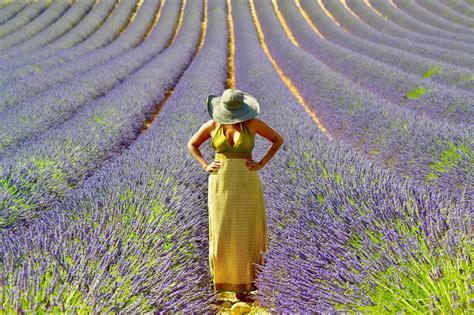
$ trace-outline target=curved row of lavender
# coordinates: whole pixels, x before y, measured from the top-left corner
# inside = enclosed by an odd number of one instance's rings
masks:
[[[22,62],[26,62],[31,63],[36,60],[42,59],[52,54],[58,50],[64,49],[75,46],[86,39],[102,25],[114,8],[116,4],[116,0],[106,0],[104,1],[95,1],[92,9],[74,26],[68,31],[58,38],[50,43],[40,48],[35,49],[33,52],[26,52],[22,58],[28,58]],[[19,54],[15,54],[15,64],[21,62]]]
[[[407,29],[407,30],[422,34],[438,37],[445,39],[457,40],[468,44],[472,44],[472,40],[468,39],[462,34],[447,31],[447,30],[440,29],[425,23],[421,20],[415,18],[408,14],[403,11],[396,8],[387,0],[379,0],[375,1],[371,0],[367,0],[371,5],[374,8],[389,20],[403,28]]]
[[[350,147],[326,140],[279,79],[261,51],[249,16],[241,16],[234,5],[237,40],[236,71],[239,87],[256,95],[270,110],[264,110],[262,117],[289,139],[269,167],[261,172],[268,201],[272,247],[267,256],[268,264],[259,280],[260,299],[269,307],[285,311],[340,308],[347,309],[367,307],[369,311],[403,311],[403,304],[390,305],[389,301],[409,302],[410,289],[433,277],[448,288],[440,296],[430,295],[433,305],[443,310],[466,309],[470,292],[467,287],[456,288],[456,284],[467,283],[467,270],[472,270],[467,242],[468,228],[467,205],[456,197],[437,193],[420,184],[415,188],[409,180],[405,186],[397,175],[373,166],[369,161],[353,153]],[[19,310],[22,295],[33,309],[59,310],[62,302],[68,310],[82,307],[90,311],[146,311],[154,309],[186,312],[207,309],[210,297],[207,267],[205,177],[185,148],[185,144],[199,123],[209,118],[202,102],[195,102],[204,95],[222,90],[225,77],[226,43],[223,19],[208,29],[217,31],[219,44],[197,57],[151,128],[123,155],[112,161],[79,189],[71,192],[54,210],[41,215],[39,220],[16,230],[4,231],[0,240],[2,274],[11,278],[0,280],[12,286],[0,296],[3,305]],[[395,268],[402,257],[414,259],[399,270]],[[392,285],[393,295],[379,292],[383,285]],[[262,140],[258,137],[256,155],[263,154]],[[428,270],[423,281],[415,281],[421,270]],[[370,301],[381,297],[382,302],[371,308]],[[434,258],[433,269],[422,257]],[[430,305],[412,305],[425,312]],[[38,283],[40,288],[29,286],[29,280]],[[429,293],[438,293],[439,286],[430,289]],[[454,268],[447,264],[451,261],[460,264]],[[84,251],[77,251],[81,243]]]
[[[446,122],[435,121],[398,106],[364,89],[354,85],[350,80],[335,72],[312,55],[292,45],[275,14],[270,0],[261,0],[255,4],[270,51],[277,62],[319,117],[323,125],[340,140],[351,144],[356,151],[362,152],[385,167],[392,169],[404,176],[408,176],[420,182],[424,182],[439,188],[455,191],[461,190],[472,181],[472,173],[474,142],[474,130],[471,125],[459,128]]]
[[[58,0],[55,1],[35,19],[29,23],[23,26],[15,31],[0,39],[0,50],[4,50],[13,46],[17,45],[22,42],[32,37],[59,19],[62,15],[66,13],[73,3],[73,0]]]
[[[423,34],[408,30],[398,25],[392,21],[382,17],[373,10],[368,7],[366,3],[358,0],[346,0],[347,7],[355,13],[363,22],[376,31],[392,36],[399,37],[405,40],[409,40],[416,43],[422,43],[446,49],[462,51],[466,53],[470,53],[474,49],[473,45],[444,37],[438,37],[433,35]]]
[[[457,12],[451,10],[447,10],[446,6],[438,2],[429,1],[425,0],[416,0],[417,3],[425,9],[436,15],[441,17],[455,24],[459,24],[471,29],[474,28],[474,20],[468,18],[464,15]]]
[[[359,85],[396,105],[406,108],[413,109],[416,113],[425,114],[435,119],[444,120],[462,124],[470,124],[474,115],[474,94],[460,89],[450,88],[435,82],[421,79],[417,76],[340,46],[332,42],[320,38],[317,33],[313,31],[309,24],[302,21],[302,17],[295,3],[286,1],[278,1],[279,10],[300,47],[313,55],[332,69],[351,80],[353,85]]]
[[[0,15],[0,23],[5,23],[9,20],[13,18],[23,10],[27,7],[28,3],[27,2],[15,1],[16,2],[9,3],[3,2],[5,3],[0,3],[0,5],[5,4],[6,6],[1,8]]]
[[[41,0],[31,4],[27,6],[17,14],[13,17],[6,21],[0,25],[0,38],[4,37],[10,33],[23,26],[31,21],[44,11],[51,3],[50,1],[46,0]]]
[[[38,212],[43,211],[62,198],[65,193],[76,186],[85,176],[89,175],[105,160],[120,151],[128,144],[136,138],[145,120],[151,118],[155,107],[175,84],[191,61],[199,39],[199,20],[196,14],[197,2],[188,2],[189,9],[185,11],[187,15],[183,16],[183,23],[175,40],[168,48],[148,62],[105,95],[78,111],[71,119],[45,132],[20,146],[2,153],[0,172],[3,184],[0,190],[4,197],[0,205],[0,227],[8,227],[20,220],[36,216]],[[156,46],[164,34],[159,24],[149,39]]]
[[[236,85],[256,96],[264,106],[262,117],[283,134],[286,140],[281,150],[261,172],[268,211],[270,246],[265,255],[266,261],[257,279],[258,295],[261,306],[281,312],[319,312],[341,310],[361,311],[373,314],[405,312],[428,313],[431,305],[440,312],[462,312],[468,310],[473,287],[466,286],[473,263],[468,256],[472,246],[467,237],[470,230],[468,215],[469,204],[460,198],[434,192],[424,185],[416,185],[374,165],[345,146],[322,137],[316,126],[278,78],[277,74],[260,49],[246,1],[235,1],[233,7],[236,42]]]
[[[474,17],[474,8],[468,4],[463,2],[462,0],[439,0],[440,2],[448,8],[452,9],[452,10],[471,18]]]
[[[374,59],[399,68],[407,72],[417,75],[421,78],[426,77],[430,80],[443,84],[450,87],[456,87],[470,91],[472,91],[472,87],[470,87],[473,70],[467,69],[457,66],[448,64],[434,59],[430,59],[407,52],[399,50],[395,50],[387,46],[381,45],[356,37],[345,32],[339,27],[326,15],[321,7],[318,3],[310,0],[301,0],[301,5],[318,29],[326,39],[336,43],[341,46],[367,56]]]
[[[78,74],[74,79],[55,86],[34,97],[33,103],[28,99],[12,106],[0,113],[0,121],[5,121],[0,127],[0,157],[4,154],[5,149],[41,132],[67,119],[82,106],[86,106],[94,99],[105,94],[111,89],[139,69],[147,62],[163,51],[165,43],[161,35],[155,32],[137,47],[107,62],[93,68],[86,72]],[[150,25],[156,8],[150,11],[145,10],[144,13],[149,15]],[[149,2],[148,5],[157,5],[159,2]],[[145,30],[150,26],[145,25]]]
[[[0,113],[12,106],[21,102],[25,102],[34,95],[54,86],[72,79],[98,66],[103,65],[127,53],[131,53],[136,46],[142,43],[146,38],[149,31],[152,26],[156,16],[159,12],[159,1],[146,1],[138,12],[134,21],[125,31],[122,35],[117,38],[113,43],[105,47],[96,49],[84,55],[83,58],[77,58],[65,64],[58,65],[36,74],[17,79],[11,82],[6,76],[8,83],[3,84],[3,90],[0,96]],[[172,36],[179,11],[180,2],[174,2],[174,5],[168,5],[164,13],[161,17],[166,23],[161,22],[163,29],[156,44],[160,49],[164,49],[167,39]]]
[[[474,69],[474,62],[472,53],[466,52],[459,52],[448,49],[436,47],[435,46],[412,42],[412,41],[382,34],[371,29],[352,15],[340,1],[328,1],[320,1],[328,11],[340,25],[340,26],[351,34],[378,44],[413,53],[417,55],[442,61],[446,63],[455,65],[469,69]]]
[[[0,295],[6,312],[13,310],[55,312],[59,311],[97,313],[135,313],[154,312],[215,313],[216,309],[210,304],[214,300],[207,261],[206,175],[196,164],[185,146],[189,136],[207,115],[202,96],[223,90],[227,72],[227,34],[225,1],[209,0],[207,33],[204,45],[177,85],[175,91],[161,111],[158,118],[128,150],[107,164],[79,189],[72,191],[63,203],[44,215],[30,226],[16,231],[3,231],[0,240],[0,247],[6,254],[2,260],[2,283],[9,293]],[[202,7],[201,1],[188,1],[187,7],[197,4]],[[38,265],[31,269],[35,261]],[[28,285],[28,280],[36,285]]]
[[[474,41],[474,28],[465,26],[459,24],[448,21],[434,14],[429,10],[416,1],[406,0],[392,0],[398,9],[415,18],[422,21],[427,24],[431,25],[437,28],[442,30],[446,30],[454,33],[466,35],[466,39],[471,39],[469,40]]]
[[[31,52],[48,44],[65,34],[80,22],[92,8],[94,6],[95,0],[83,0],[81,1],[77,1],[58,19],[45,28],[28,39],[7,49],[2,49],[2,58],[15,58],[18,54]]]
[[[42,73],[44,69],[57,65],[63,65],[67,62],[107,45],[116,39],[121,37],[120,32],[129,25],[129,21],[132,14],[136,8],[136,3],[129,1],[121,1],[114,9],[114,10],[97,31],[82,42],[71,48],[56,52],[55,54],[44,59],[40,59],[30,63],[20,56],[17,62],[14,61],[17,59],[0,61],[0,84],[11,81],[24,76],[36,73]]]

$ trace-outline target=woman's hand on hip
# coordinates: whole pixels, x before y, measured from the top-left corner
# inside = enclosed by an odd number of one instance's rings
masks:
[[[251,158],[247,158],[246,161],[246,166],[251,170],[259,170],[263,168],[263,166],[260,162],[256,162]]]
[[[211,172],[216,171],[220,168],[221,164],[221,161],[219,160],[214,160],[211,164],[207,165],[207,167],[205,169],[206,172]]]

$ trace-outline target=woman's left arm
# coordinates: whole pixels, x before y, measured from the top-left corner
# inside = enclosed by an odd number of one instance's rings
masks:
[[[267,139],[273,143],[261,160],[256,164],[259,164],[261,169],[267,164],[280,148],[284,141],[283,137],[277,132],[264,122],[262,120],[256,119],[258,121],[256,131],[259,134]]]

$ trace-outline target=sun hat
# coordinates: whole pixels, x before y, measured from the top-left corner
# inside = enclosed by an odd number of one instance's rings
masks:
[[[223,124],[231,124],[247,120],[257,116],[260,112],[260,106],[256,98],[248,93],[235,89],[230,88],[225,90],[221,95],[208,95],[206,102],[209,115],[217,122]]]

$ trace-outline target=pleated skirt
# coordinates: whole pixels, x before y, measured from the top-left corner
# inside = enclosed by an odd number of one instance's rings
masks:
[[[267,231],[266,212],[262,188],[257,170],[250,170],[246,165],[246,160],[242,158],[228,158],[221,161],[221,167],[216,171],[210,173],[208,179],[209,240],[209,264],[215,292],[225,291],[240,292],[252,291],[257,289],[254,281],[256,277],[256,264],[265,264],[262,253],[267,250]]]

